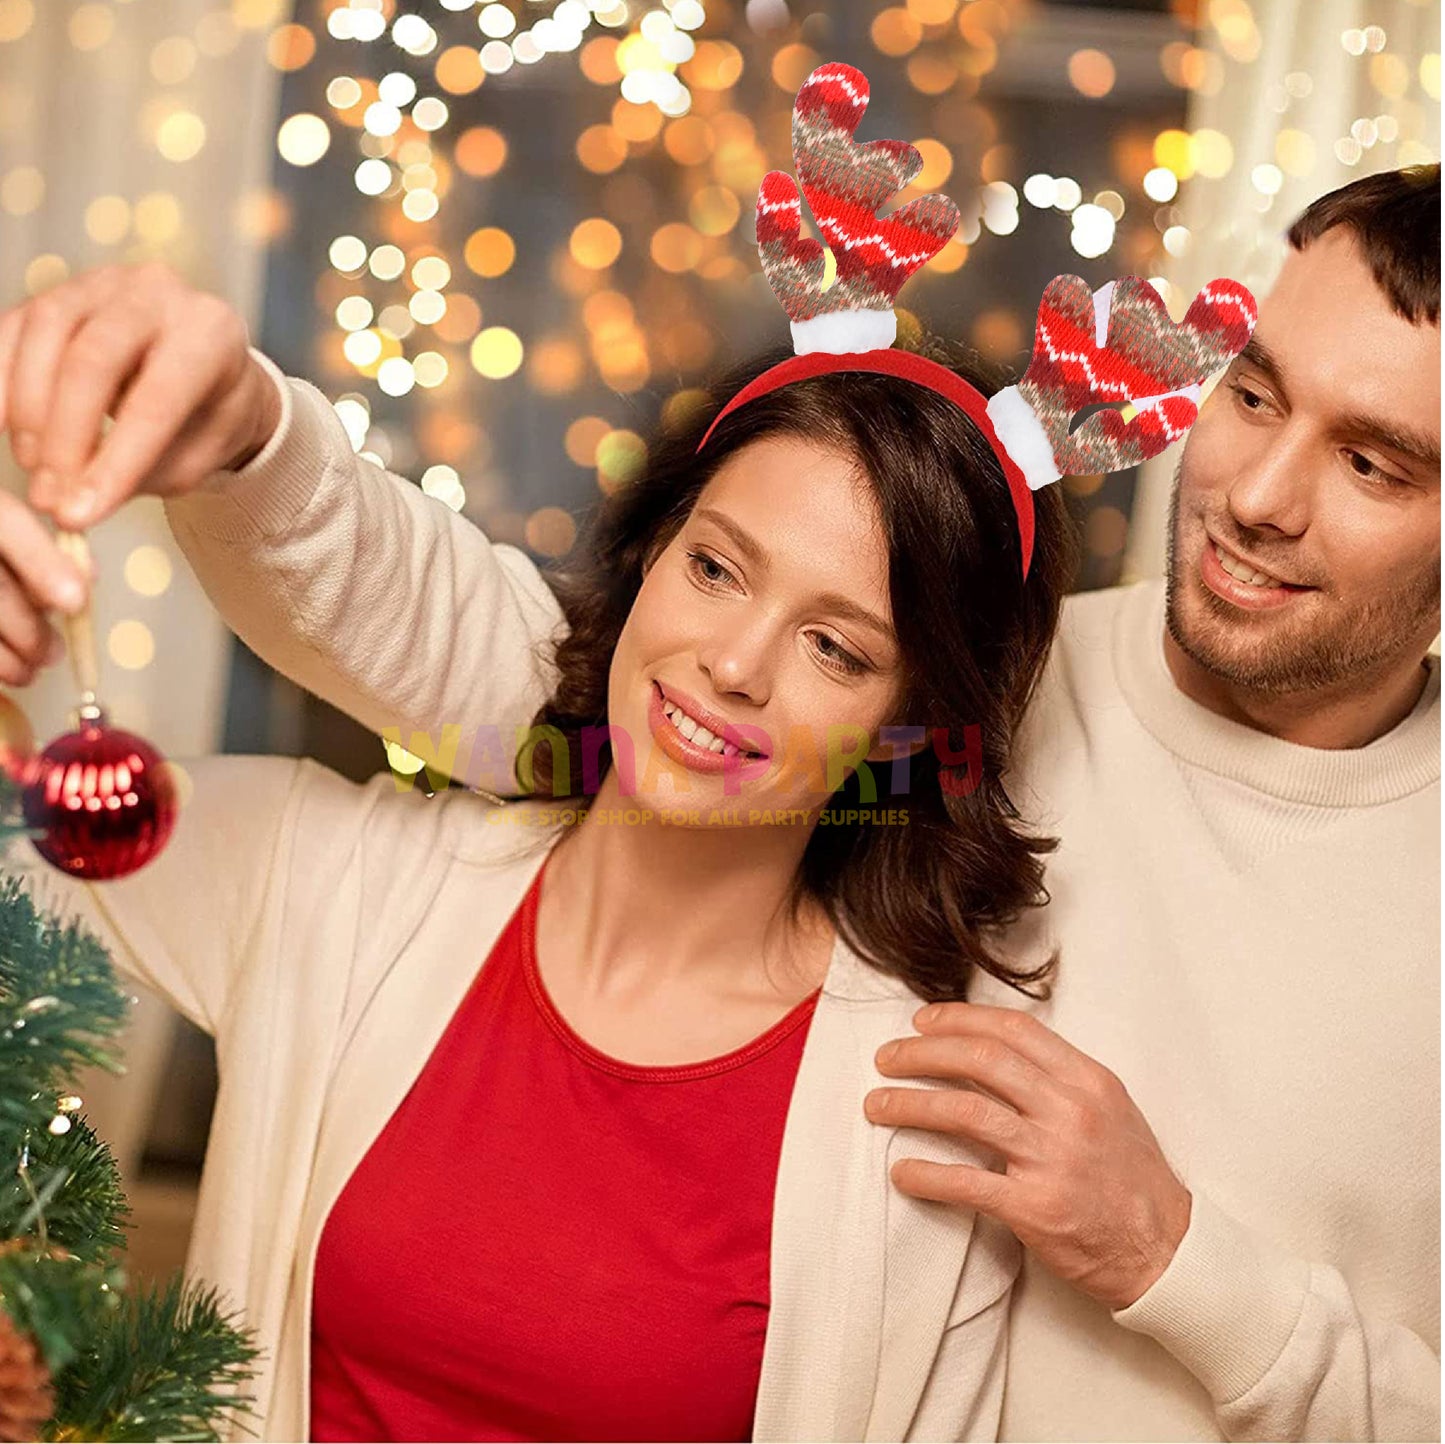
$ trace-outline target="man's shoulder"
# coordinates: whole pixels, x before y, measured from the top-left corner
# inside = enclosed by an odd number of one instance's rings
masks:
[[[1095,648],[1108,645],[1112,637],[1118,616],[1125,607],[1162,587],[1163,581],[1156,579],[1146,579],[1137,582],[1072,593],[1064,599],[1054,650],[1075,648]]]
[[[1096,700],[1119,692],[1114,665],[1114,650],[1122,612],[1131,607],[1150,605],[1163,581],[1147,580],[1141,582],[1070,594],[1063,603],[1059,623],[1038,693],[1039,701]]]
[[[1076,765],[1100,745],[1099,729],[1107,729],[1127,706],[1117,675],[1116,647],[1125,608],[1153,605],[1151,590],[1162,587],[1162,582],[1143,582],[1072,594],[1065,599],[1051,652],[1016,738],[1010,773],[1022,796],[1035,787],[1054,792],[1062,786],[1056,769]]]

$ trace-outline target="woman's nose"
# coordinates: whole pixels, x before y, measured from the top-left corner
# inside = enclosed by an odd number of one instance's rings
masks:
[[[759,628],[738,630],[711,638],[699,651],[699,662],[719,694],[743,695],[759,706],[766,701],[770,690],[769,638]]]

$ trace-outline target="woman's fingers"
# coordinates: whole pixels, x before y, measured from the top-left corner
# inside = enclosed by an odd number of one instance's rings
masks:
[[[238,355],[243,366],[249,364],[244,343],[226,348],[208,338],[185,340],[177,338],[152,346],[129,389],[112,426],[89,462],[70,485],[62,479],[56,510],[63,524],[75,527],[94,526],[139,490],[159,494],[171,488],[184,490],[226,462],[225,450],[237,443],[232,421],[235,409],[227,400],[236,389],[234,371]],[[175,454],[179,443],[195,439],[201,443],[190,451],[197,458],[188,475],[173,468],[165,480],[155,471],[167,454]]]
[[[8,413],[10,388],[11,360],[17,346],[24,319],[24,307],[13,307],[0,314],[0,434],[9,430]]]
[[[7,360],[5,424],[17,462],[28,471],[41,464],[46,426],[59,378],[61,361],[72,337],[97,305],[112,294],[117,284],[116,268],[108,267],[73,278],[29,301],[22,309],[19,331]]]
[[[75,482],[100,445],[103,419],[114,410],[131,376],[142,363],[154,336],[155,318],[129,307],[109,306],[88,317],[75,331],[62,357],[58,374],[65,379],[53,395],[41,443],[38,468],[32,473],[29,496],[32,506],[49,507],[58,493]]]
[[[12,686],[28,686],[41,668],[59,661],[64,654],[63,640],[46,615],[52,608],[72,613],[80,610],[87,596],[89,581],[63,552],[44,522],[17,497],[0,490],[0,682]]]
[[[96,524],[138,491],[171,496],[193,490],[210,475],[258,452],[269,438],[281,410],[271,378],[250,354],[248,329],[239,314],[222,299],[194,288],[172,269],[158,262],[115,267],[77,276],[0,317],[0,427],[10,431],[16,459],[30,474],[29,503],[74,530]]]
[[[0,489],[0,561],[35,609],[42,611],[54,608],[73,614],[81,609],[88,594],[90,581],[62,551],[54,536],[38,515],[17,497]]]
[[[0,657],[5,665],[0,670],[0,679],[13,686],[29,686],[40,669],[57,661],[64,655],[64,643],[59,633],[23,587],[8,566],[0,564]]]
[[[223,456],[218,444],[218,437],[232,437],[251,423],[261,403],[249,389],[223,386],[210,396],[192,421],[174,437],[167,448],[156,460],[146,479],[145,491],[163,497],[183,494],[195,488],[197,481],[224,467],[231,457]],[[271,382],[257,369],[257,379],[269,390]]]
[[[40,462],[43,427],[60,359],[83,315],[77,295],[48,293],[37,298],[26,308],[10,365],[8,426],[13,454],[21,466],[33,470]]]
[[[35,680],[38,669],[15,653],[4,641],[0,638],[0,683],[13,687],[27,687]]]

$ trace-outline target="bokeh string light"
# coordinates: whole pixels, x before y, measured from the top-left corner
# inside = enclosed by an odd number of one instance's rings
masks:
[[[505,381],[530,361],[528,380],[539,392],[557,394],[576,388],[590,359],[606,385],[623,394],[643,387],[651,376],[647,344],[632,308],[616,292],[584,306],[622,250],[621,232],[604,216],[585,217],[573,229],[559,281],[573,293],[591,344],[584,347],[578,335],[523,336],[509,324],[485,324],[476,298],[448,285],[454,277],[505,278],[516,258],[516,241],[502,226],[484,226],[467,234],[458,257],[446,255],[440,212],[455,184],[489,180],[506,165],[507,135],[496,125],[455,126],[451,114],[490,77],[573,52],[584,79],[618,89],[612,124],[592,127],[577,140],[576,153],[585,173],[606,176],[626,162],[629,144],[655,140],[663,122],[688,116],[694,92],[678,75],[688,65],[703,87],[716,86],[737,54],[731,46],[698,48],[691,35],[708,20],[700,0],[672,0],[638,15],[617,0],[563,0],[547,8],[444,0],[433,23],[419,13],[393,14],[392,0],[349,0],[318,7],[326,38],[382,48],[326,85],[329,120],[303,111],[285,119],[277,138],[282,157],[296,165],[314,164],[328,151],[332,124],[356,131],[355,189],[382,207],[371,219],[382,244],[349,234],[334,239],[328,257],[338,277],[367,287],[338,297],[332,309],[344,362],[390,397],[443,388],[460,364],[486,381]],[[719,187],[693,198],[689,222],[660,227],[650,241],[651,260],[663,272],[687,270],[700,260],[700,238],[731,230],[741,211],[735,192]],[[391,449],[385,428],[369,426],[370,398],[358,392],[345,397],[357,449],[385,465]],[[554,555],[566,550],[573,530],[534,517],[521,525],[529,545]],[[477,428],[436,412],[428,432],[434,441],[477,439]],[[430,70],[421,83],[384,49],[387,44]],[[450,505],[466,504],[459,477],[445,491]],[[449,445],[443,464],[476,459]],[[392,304],[375,297],[375,282],[391,283]]]
[[[759,294],[750,212],[756,188],[769,165],[788,165],[791,101],[799,84],[824,55],[804,37],[816,8],[773,0],[736,7],[672,0],[656,7],[564,0],[535,20],[539,6],[446,0],[426,16],[394,13],[391,0],[331,0],[289,27],[288,54],[324,53],[347,69],[326,83],[326,117],[300,110],[281,122],[277,147],[294,166],[327,158],[333,131],[353,130],[356,146],[353,176],[356,192],[377,203],[361,226],[333,239],[317,295],[335,328],[330,370],[371,383],[384,397],[405,398],[417,388],[438,393],[415,432],[427,454],[417,459],[459,472],[449,502],[464,507],[491,459],[485,399],[462,416],[458,371],[498,384],[518,375],[540,396],[564,397],[596,386],[625,401],[667,375],[700,376],[718,357],[718,315],[741,293]],[[572,324],[529,335],[508,312],[505,287],[516,260],[517,242],[503,225],[481,226],[448,246],[442,212],[458,188],[492,181],[508,165],[507,117],[482,90],[489,78],[571,52],[584,81],[616,90],[608,118],[582,127],[573,148],[580,172],[570,194],[595,198],[549,266],[550,282],[572,303]],[[1016,4],[916,2],[897,18],[881,11],[871,36],[894,49],[941,27],[953,37],[953,57],[907,68],[910,84],[957,107],[991,64]],[[639,430],[584,413],[567,424],[567,458],[591,469],[604,492],[625,484],[646,457]],[[1003,175],[986,179],[997,155],[985,158],[985,184],[964,187],[964,228],[932,264],[937,275],[958,271],[984,228],[1004,237],[1019,225],[1019,193]],[[548,556],[576,531],[517,513],[506,482],[471,510],[497,539],[520,541]],[[354,446],[383,465],[397,453],[387,405],[368,386],[340,397]],[[950,182],[955,149],[942,137],[919,136],[924,170],[899,202]],[[680,420],[702,397],[685,383],[662,399],[662,417]],[[922,328],[906,310],[900,317],[904,340]],[[755,77],[743,109],[745,70]],[[981,110],[963,121],[991,126]]]
[[[284,86],[274,145],[283,165],[274,188],[238,198],[237,220],[260,245],[313,246],[323,261],[312,288],[320,319],[308,372],[329,390],[355,449],[418,478],[427,494],[544,557],[563,555],[576,535],[566,506],[586,498],[543,467],[547,495],[532,494],[496,440],[519,412],[557,418],[547,444],[605,493],[626,485],[646,459],[643,437],[656,414],[676,425],[703,399],[698,384],[742,343],[750,349],[777,319],[753,250],[752,205],[763,173],[789,164],[791,97],[813,65],[855,46],[884,108],[913,119],[911,139],[925,160],[911,195],[946,188],[965,213],[959,233],[927,266],[899,315],[905,345],[930,322],[1011,363],[1027,348],[1038,287],[1009,280],[1022,266],[1148,275],[1176,310],[1182,303],[1162,274],[1200,240],[1184,211],[1190,187],[1246,177],[1254,216],[1265,226],[1296,185],[1324,168],[1434,159],[1426,140],[1438,126],[1439,54],[1411,55],[1381,23],[1342,29],[1337,56],[1373,101],[1329,135],[1313,117],[1325,77],[1293,68],[1274,76],[1261,0],[1164,0],[1150,33],[1160,36],[1147,102],[1117,27],[1074,25],[1069,49],[1047,48],[1059,128],[1092,112],[1105,120],[1041,142],[1014,98],[1020,55],[1056,16],[1016,0],[862,0],[847,10],[807,0],[301,0],[228,0],[153,45],[136,122],[142,139],[168,167],[206,165],[218,119],[193,98],[210,65],[252,35]],[[78,220],[88,244],[120,259],[183,248],[191,218],[164,187],[123,195],[100,183]],[[104,57],[136,13],[134,0],[61,0],[76,66]],[[519,103],[532,85],[568,98],[548,119],[575,127],[544,178],[526,172]],[[1128,481],[1081,479],[1070,485],[1084,517],[1103,581],[1122,530]],[[1190,124],[1187,103],[1214,99],[1245,74],[1266,74],[1271,127]],[[46,205],[47,175],[32,157],[17,154],[0,172],[0,212],[22,218]],[[293,232],[302,190],[323,173],[349,193],[322,242]],[[541,180],[553,208],[571,211],[560,240],[541,241],[506,205]],[[15,54],[37,27],[37,0],[0,0],[0,52]],[[47,252],[27,258],[24,284],[33,294],[69,272],[75,258]],[[110,646],[130,666],[147,656],[140,634],[122,630]]]
[[[1438,159],[1439,137],[1438,87],[1432,92],[1430,78],[1438,64],[1439,4],[1432,0],[1212,0],[1199,6],[1199,28],[1192,48],[1168,53],[1170,73],[1190,87],[1188,123],[1158,133],[1146,191],[1158,204],[1153,218],[1167,256],[1161,267],[1174,284],[1165,293],[1176,316],[1198,287],[1217,274],[1228,273],[1261,293],[1271,286],[1288,250],[1285,235],[1292,219],[1314,199],[1361,174]],[[1164,555],[1175,459],[1166,457],[1144,466],[1134,492],[1122,575],[1128,580],[1159,575]]]

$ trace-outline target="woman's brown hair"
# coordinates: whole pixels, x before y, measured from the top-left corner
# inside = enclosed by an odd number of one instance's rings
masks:
[[[959,756],[966,728],[977,727],[982,775],[965,780],[930,746],[912,757],[906,798],[890,796],[892,766],[878,769],[877,802],[864,801],[857,772],[834,795],[835,811],[908,808],[906,825],[844,824],[814,827],[790,898],[793,911],[811,897],[857,955],[929,1000],[960,999],[975,968],[1026,992],[1044,992],[1054,957],[1027,971],[1012,969],[996,951],[997,933],[1028,909],[1048,903],[1042,859],[1058,841],[1028,833],[1003,785],[1016,730],[1043,669],[1076,561],[1074,538],[1058,486],[1036,493],[1036,534],[1029,578],[1022,580],[1017,517],[1000,464],[974,424],[952,403],[930,389],[897,378],[863,373],[829,374],[790,384],[750,402],[724,419],[701,454],[694,453],[713,418],[737,389],[788,353],[773,351],[719,379],[705,407],[652,439],[641,475],[599,505],[573,568],[550,577],[571,630],[555,649],[559,680],[533,726],[555,728],[565,739],[566,777],[555,777],[552,745],[540,740],[519,783],[535,796],[583,798],[583,734],[604,735],[611,658],[651,559],[676,535],[708,481],[726,459],[762,437],[788,434],[835,448],[858,462],[877,500],[888,549],[892,615],[905,678],[898,722],[942,729]],[[921,350],[990,396],[999,382],[976,358],[953,356],[942,340],[928,339]],[[595,785],[612,761],[605,745],[591,775]]]

